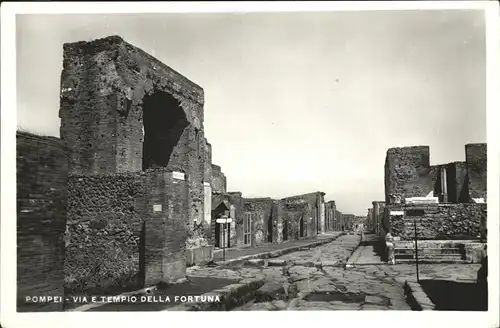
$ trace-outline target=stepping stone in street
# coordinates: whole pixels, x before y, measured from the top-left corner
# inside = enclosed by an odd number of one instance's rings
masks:
[[[286,266],[287,264],[286,260],[278,259],[272,259],[268,261],[268,265],[271,266]]]
[[[298,261],[293,261],[293,264],[297,266],[311,267],[315,267],[315,263],[311,261],[303,260],[296,260]]]
[[[326,261],[321,261],[322,268],[323,267],[330,266],[334,266],[339,262],[335,261],[332,261],[324,260]]]
[[[247,264],[258,266],[264,265],[264,260],[262,259],[251,259],[247,261]]]
[[[255,301],[258,302],[268,302],[268,301],[284,299],[285,297],[285,290],[283,284],[280,284],[272,282],[267,282],[257,290],[255,294]]]

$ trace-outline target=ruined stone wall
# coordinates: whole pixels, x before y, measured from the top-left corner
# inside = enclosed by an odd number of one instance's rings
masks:
[[[385,208],[389,219],[389,225],[392,235],[401,238],[401,240],[413,240],[414,236],[414,219],[417,223],[417,233],[419,239],[434,240],[447,240],[451,239],[460,240],[476,240],[485,238],[486,230],[487,211],[486,204],[438,204],[416,205],[390,205]],[[411,216],[390,216],[390,211],[407,211],[414,209],[424,209],[423,215],[415,217]]]
[[[212,147],[205,138],[205,151],[204,174],[204,218],[203,227],[204,231],[203,233],[206,238],[210,241],[212,236],[211,233],[212,229],[211,222],[211,217],[212,207],[211,209],[212,201],[212,188],[211,184],[212,176]]]
[[[466,158],[468,177],[468,187],[470,195],[470,198],[484,198],[485,202],[487,202],[487,145],[483,143],[484,144],[468,144],[465,146],[466,154]]]
[[[342,219],[343,215],[340,211],[336,210],[335,209],[334,226],[334,231],[342,231]]]
[[[255,198],[251,199],[247,198],[243,198],[243,213],[253,213],[255,218],[252,223],[252,246],[258,246],[268,242],[268,228],[269,220],[273,220],[272,216],[273,200],[270,198]]]
[[[188,201],[189,185],[187,181],[167,170],[147,170],[146,175],[145,194],[146,204],[145,237],[145,258],[144,262],[145,268],[145,285],[152,285],[162,282],[170,283],[186,277],[186,263],[185,252],[187,245],[187,241],[192,231],[187,225],[184,218],[188,215]]]
[[[344,214],[342,215],[344,230],[351,230],[353,227],[355,220],[355,215],[351,214]]]
[[[67,159],[67,150],[64,144],[59,139],[51,137],[43,137],[17,131],[16,141],[17,151],[17,287],[18,311],[62,311],[62,303],[41,303],[27,306],[24,301],[26,296],[64,296],[64,242],[63,238],[67,219],[67,178],[68,174]]]
[[[212,175],[211,180],[212,192],[215,193],[226,193],[227,189],[227,184],[225,175],[222,173],[221,168],[220,166],[212,164]]]
[[[155,162],[152,167],[166,166],[169,171],[178,171],[186,174],[189,191],[187,198],[189,212],[186,220],[193,236],[197,235],[194,222],[200,222],[204,216],[204,187],[203,183],[205,155],[203,122],[204,122],[203,110],[204,98],[203,89],[145,52],[125,42],[120,37],[114,36],[88,42],[79,42],[64,45],[63,70],[61,76],[60,115],[61,121],[60,136],[70,147],[69,173],[77,175],[137,172],[143,170],[143,141],[147,138],[157,137],[157,141],[162,143],[162,150],[157,149],[156,154],[163,162]],[[149,135],[147,126],[156,126],[156,133],[163,131],[165,135]],[[144,117],[146,112],[155,113],[159,118]],[[190,243],[196,246],[199,242],[194,241]],[[158,101],[154,96],[160,97],[163,101]]]
[[[367,228],[372,231],[374,231],[375,226],[374,217],[373,208],[369,208],[368,210],[367,219]]]
[[[130,290],[143,286],[143,275],[140,271],[141,246],[141,238],[143,231],[143,224],[146,212],[145,175],[138,173],[125,173],[101,176],[87,176],[73,175],[68,178],[68,218],[66,234],[66,256],[65,265],[66,287],[68,291],[77,293],[99,289],[111,289],[123,286]]]
[[[467,166],[465,162],[454,162],[446,165],[447,177],[447,184],[448,202],[453,203],[464,203],[469,202],[469,195],[467,173]]]
[[[324,201],[324,193],[320,192],[316,192],[284,198],[280,201],[282,201],[284,205],[288,205],[306,203],[308,204],[307,216],[303,219],[308,222],[305,225],[305,235],[309,237],[315,236],[321,231],[322,225],[324,222],[323,218],[324,214],[321,209],[323,205]]]
[[[298,239],[309,238],[317,235],[317,225],[319,220],[318,195],[317,193],[308,194],[284,198],[280,200],[282,209],[283,221],[289,220],[288,229],[288,240],[293,240]],[[300,237],[300,221],[302,218],[303,235]]]
[[[209,144],[206,138],[205,141],[205,151],[204,172],[204,181],[210,183],[211,183],[212,179],[212,147],[210,143]]]
[[[373,209],[372,213],[373,217],[374,227],[376,233],[380,236],[385,236],[385,233],[382,233],[383,227],[383,220],[384,214],[385,202],[379,201],[374,201],[373,203],[372,201]]]
[[[287,241],[303,239],[309,236],[307,233],[308,231],[307,227],[312,224],[310,219],[310,211],[309,204],[305,202],[300,203],[296,202],[290,203],[282,202],[281,207],[282,205],[281,217],[282,215],[283,228],[286,223],[287,231],[282,231],[283,236],[282,238]],[[301,223],[303,226],[303,237],[300,236],[300,227]]]
[[[188,214],[187,200],[188,183],[162,168],[138,173],[125,173],[110,175],[71,175],[68,181],[69,191],[68,221],[66,233],[66,259],[65,264],[66,286],[69,292],[75,293],[99,291],[111,291],[131,290],[162,282],[172,282],[185,276],[185,260],[184,253],[189,232],[185,220]]]
[[[385,166],[385,195],[387,204],[396,202],[392,196],[399,196],[402,202],[405,198],[414,197],[423,197],[434,190],[434,178],[430,164],[429,146],[415,146],[413,147],[391,148],[387,151]]]
[[[243,203],[244,201],[241,192],[229,192],[228,194],[230,205],[234,207],[233,216],[232,215],[233,222],[231,223],[231,227],[234,231],[234,233],[231,233],[230,238],[231,245],[233,245],[236,247],[243,247]]]
[[[335,218],[336,206],[335,201],[330,201],[325,203],[325,213],[326,221],[325,225],[326,231],[334,231],[335,229]]]

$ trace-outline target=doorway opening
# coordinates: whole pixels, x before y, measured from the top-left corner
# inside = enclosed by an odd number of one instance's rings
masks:
[[[304,237],[304,220],[303,216],[302,216],[299,221],[299,235],[300,237]]]
[[[251,234],[252,218],[252,214],[250,213],[245,213],[243,219],[243,242],[244,246],[250,246],[251,244]]]
[[[269,243],[272,243],[273,241],[273,224],[272,215],[270,215],[270,217],[268,219],[267,230],[268,238],[267,238]]]
[[[174,150],[177,145],[184,130],[189,125],[184,111],[181,107],[179,101],[169,94],[165,92],[158,91],[150,95],[146,95],[143,99],[143,124],[144,128],[143,157],[142,166],[143,170],[151,168],[166,167],[171,161]]]
[[[289,223],[286,219],[283,223],[283,239],[284,241],[288,240],[288,229]]]

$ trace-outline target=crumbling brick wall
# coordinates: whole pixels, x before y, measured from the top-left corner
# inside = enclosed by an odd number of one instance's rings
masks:
[[[467,167],[466,162],[454,162],[446,165],[447,179],[447,184],[448,202],[453,203],[464,203],[469,202],[468,177],[467,179]]]
[[[474,198],[484,198],[485,202],[487,201],[487,145],[483,143],[484,144],[468,144],[465,146],[466,154],[466,158],[468,177],[468,187],[471,199]]]
[[[282,226],[282,230],[283,240],[288,240],[286,241],[303,239],[309,237],[308,233],[311,229],[312,222],[311,217],[310,206],[307,202],[299,200],[290,201],[282,200],[281,205],[282,210],[281,212],[283,225]],[[300,233],[301,225],[303,230],[302,237]]]
[[[414,146],[412,147],[390,148],[387,152],[385,166],[385,195],[387,204],[394,203],[393,195],[399,197],[403,202],[405,198],[416,197],[423,197],[434,190],[434,178],[430,165],[429,146]]]
[[[305,218],[303,219],[308,222],[305,225],[305,235],[309,237],[316,236],[321,229],[322,220],[321,215],[321,208],[324,201],[324,192],[315,192],[311,193],[283,198],[281,201],[286,205],[297,204],[304,203],[304,202],[308,204],[308,210]]]
[[[325,227],[326,225],[326,231],[334,231],[335,229],[334,222],[335,224],[335,216],[336,206],[335,201],[330,201],[325,203],[325,208],[326,222]]]
[[[273,221],[272,216],[273,200],[270,198],[243,198],[243,213],[251,213],[255,214],[255,219],[252,223],[252,246],[258,246],[268,242],[268,232],[269,220]]]
[[[110,174],[142,171],[146,168],[166,167],[169,171],[185,172],[189,189],[187,197],[189,211],[186,220],[192,236],[190,244],[197,245],[195,223],[203,219],[204,188],[203,184],[205,155],[203,121],[204,92],[202,88],[148,54],[124,41],[118,35],[92,41],[64,44],[63,70],[61,76],[60,115],[61,121],[60,135],[70,146],[69,171],[76,175],[99,174]],[[143,141],[154,140],[162,145],[153,144],[143,149]]]
[[[334,231],[342,231],[342,219],[343,215],[341,211],[335,210]]]
[[[394,204],[386,207],[387,215],[392,211],[407,211],[417,209],[421,209],[424,211],[422,216],[389,216],[389,223],[392,235],[401,238],[401,240],[414,240],[414,222],[416,219],[418,238],[428,240],[476,240],[485,238],[486,229],[487,209],[486,204],[482,204],[464,203],[465,204],[427,204],[413,205]]]
[[[372,212],[375,232],[380,236],[385,236],[385,232],[383,230],[383,218],[384,214],[385,202],[381,201],[373,201],[372,203],[373,207],[373,211]]]
[[[69,179],[69,209],[66,236],[66,253],[65,270],[67,291],[74,293],[91,293],[95,291],[117,292],[121,290],[132,290],[161,282],[170,282],[185,276],[185,259],[184,254],[188,234],[187,225],[184,218],[188,215],[187,199],[188,185],[186,181],[178,178],[164,169],[151,169],[144,172],[107,175],[72,175]]]
[[[186,277],[186,263],[185,252],[189,235],[192,231],[188,227],[184,218],[188,215],[188,204],[189,182],[164,169],[146,170],[146,182],[145,191],[146,207],[144,265],[145,285],[152,285],[162,282],[171,283]]]
[[[212,179],[212,145],[207,141],[209,140],[205,139],[205,151],[204,172],[204,181],[210,183],[211,183]]]
[[[111,175],[89,176],[71,175],[68,181],[69,192],[68,197],[69,206],[66,236],[66,256],[65,265],[66,287],[69,292],[79,293],[99,289],[111,289],[121,286],[130,289],[142,287],[143,283],[143,276],[139,269],[140,261],[141,237],[145,215],[145,175],[138,173],[125,173]]]
[[[344,228],[342,229],[347,230],[351,230],[353,227],[355,220],[355,215],[351,214],[342,214],[342,218],[343,222],[342,223]]]
[[[41,303],[30,305],[25,304],[25,296],[64,296],[64,242],[63,238],[67,217],[67,180],[68,174],[67,159],[68,153],[65,145],[60,139],[52,137],[43,137],[18,131],[16,136],[17,152],[17,285],[18,311],[62,311],[62,303]]]
[[[220,166],[213,164],[211,165],[212,169],[212,175],[211,180],[212,192],[215,193],[226,193],[227,191],[227,183],[225,175],[222,173],[221,168]]]

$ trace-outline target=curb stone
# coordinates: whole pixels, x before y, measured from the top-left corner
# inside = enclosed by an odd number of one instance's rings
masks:
[[[264,285],[264,279],[250,279],[252,280],[241,281],[238,283],[226,286],[201,295],[202,296],[210,296],[219,298],[221,302],[207,303],[188,303],[177,305],[173,307],[165,309],[164,311],[228,311],[235,307],[240,306],[248,302],[255,296],[255,292],[262,286]]]
[[[141,296],[146,295],[161,288],[160,285],[162,284],[158,284],[147,287],[134,291],[122,293],[118,295],[109,295],[109,297],[120,297],[137,296]],[[97,307],[103,306],[109,304],[105,302],[97,302],[83,305],[78,307],[66,310],[63,312],[84,312]],[[187,281],[187,278],[181,278],[171,283],[171,285],[183,283]]]
[[[404,286],[405,292],[409,294],[409,295],[415,302],[419,308],[423,311],[431,311],[435,310],[435,305],[428,297],[421,287],[419,283],[414,282],[406,280]]]

